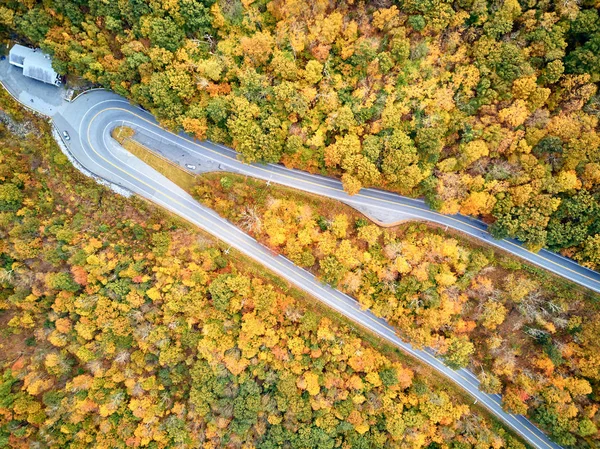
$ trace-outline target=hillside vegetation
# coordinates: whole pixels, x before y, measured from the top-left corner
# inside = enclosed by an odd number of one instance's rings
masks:
[[[348,206],[336,201],[230,173],[212,173],[196,176],[165,160],[133,139],[122,141],[126,148],[210,207],[270,248],[312,272],[324,282],[354,297],[362,305],[393,325],[401,337],[420,347],[430,346],[453,368],[467,367],[479,376],[483,391],[502,394],[504,408],[512,413],[526,414],[564,446],[593,447],[599,441],[600,355],[600,297],[561,278],[519,262],[515,258],[474,242],[422,224],[408,224],[382,229]]]
[[[419,346],[433,347],[452,368],[468,367],[480,377],[482,391],[503,394],[503,407],[510,412],[527,415],[563,446],[596,447],[600,439],[600,338],[600,298],[539,270],[526,267],[514,259],[419,224],[409,224],[384,230],[346,206],[332,201],[233,175],[210,174],[201,178],[195,193],[199,199],[276,251],[283,254],[295,263],[310,270],[323,281],[353,296],[361,304],[394,326],[401,337]]]
[[[19,124],[24,114],[12,106],[3,90],[0,94],[0,108],[12,115],[0,114],[20,135],[14,135],[0,124],[0,448],[206,448],[405,448],[423,448],[440,444],[453,449],[490,448],[524,449],[524,445],[469,406],[451,387],[436,380],[425,368],[401,362],[394,354],[368,344],[333,313],[315,309],[310,302],[282,290],[253,270],[249,261],[221,251],[216,242],[137,199],[123,199],[76,172],[53,142],[46,123],[32,124],[32,117]]]
[[[187,0],[159,1],[3,0],[0,13],[2,27],[53,53],[58,71],[80,76],[120,93],[151,110],[166,126],[183,129],[201,139],[208,138],[234,146],[247,161],[280,161],[289,166],[340,176],[348,193],[355,193],[363,186],[377,186],[415,196],[424,196],[433,207],[445,213],[462,213],[486,218],[497,237],[515,236],[533,249],[544,247],[559,250],[594,269],[600,268],[600,155],[598,129],[600,102],[596,87],[600,77],[600,22],[597,1],[489,0],[346,0]]]

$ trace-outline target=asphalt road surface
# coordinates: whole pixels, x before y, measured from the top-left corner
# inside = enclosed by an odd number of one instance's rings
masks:
[[[392,223],[404,220],[419,220],[431,222],[460,231],[519,257],[529,262],[594,291],[600,292],[600,274],[578,264],[572,260],[550,251],[544,250],[534,253],[526,249],[514,239],[496,240],[487,231],[487,225],[479,220],[461,215],[443,215],[429,209],[422,200],[407,198],[393,193],[375,189],[363,189],[358,195],[350,196],[344,192],[340,182],[334,179],[290,169],[277,165],[245,164],[237,159],[237,153],[230,148],[209,142],[198,142],[184,134],[175,135],[159,127],[150,114],[130,104],[121,97],[104,91],[96,91],[81,97],[67,106],[63,112],[54,116],[55,123],[78,134],[90,135],[91,140],[102,136],[104,143],[110,139],[109,132],[116,126],[125,125],[136,129],[139,139],[150,145],[154,142],[156,150],[162,150],[163,155],[183,165],[191,164],[197,167],[196,171],[217,170],[228,170],[341,201],[359,210],[380,223]]]
[[[546,251],[536,254],[529,252],[513,241],[496,241],[485,231],[486,225],[477,220],[459,216],[444,216],[431,211],[420,201],[373,189],[365,189],[351,198],[342,189],[338,181],[328,178],[291,170],[275,165],[249,165],[241,163],[232,149],[207,142],[197,142],[184,135],[175,135],[160,128],[150,114],[130,104],[120,96],[104,91],[95,91],[80,97],[73,102],[65,105],[52,117],[58,129],[69,133],[71,139],[64,142],[79,163],[91,172],[142,196],[189,221],[250,257],[360,325],[432,367],[455,382],[532,446],[539,449],[560,449],[547,436],[523,416],[506,413],[502,409],[500,396],[480,392],[478,378],[468,370],[452,370],[429,349],[420,350],[401,340],[390,325],[367,310],[363,310],[352,298],[316,280],[313,275],[298,267],[282,256],[275,256],[272,252],[236,227],[196,201],[186,192],[120,147],[109,134],[115,127],[123,125],[136,129],[141,136],[175,150],[177,162],[181,164],[189,163],[205,169],[209,167],[236,172],[343,201],[381,222],[392,222],[407,219],[426,220],[464,232],[600,293],[600,275],[558,255]]]

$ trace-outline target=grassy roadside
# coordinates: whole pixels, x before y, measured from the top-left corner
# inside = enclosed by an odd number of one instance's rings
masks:
[[[122,146],[138,158],[168,178],[180,187],[188,192],[192,192],[197,183],[197,179],[195,175],[187,171],[171,161],[152,151],[135,141],[132,137],[134,132],[131,128],[125,127],[118,127],[113,130],[112,135]]]

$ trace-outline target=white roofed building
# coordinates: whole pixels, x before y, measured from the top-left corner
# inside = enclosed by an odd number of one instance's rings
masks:
[[[33,49],[17,44],[10,49],[9,56],[9,63],[23,69],[23,75],[43,82],[57,86],[61,84],[61,79],[58,73],[53,69],[51,57],[43,52],[39,49]]]

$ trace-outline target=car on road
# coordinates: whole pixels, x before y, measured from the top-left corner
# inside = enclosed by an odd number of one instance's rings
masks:
[[[196,169],[196,165],[189,164],[185,164],[185,167],[191,170],[195,170]]]
[[[65,140],[69,141],[70,140],[70,136],[68,132],[67,131],[63,131],[63,133],[62,133]]]

